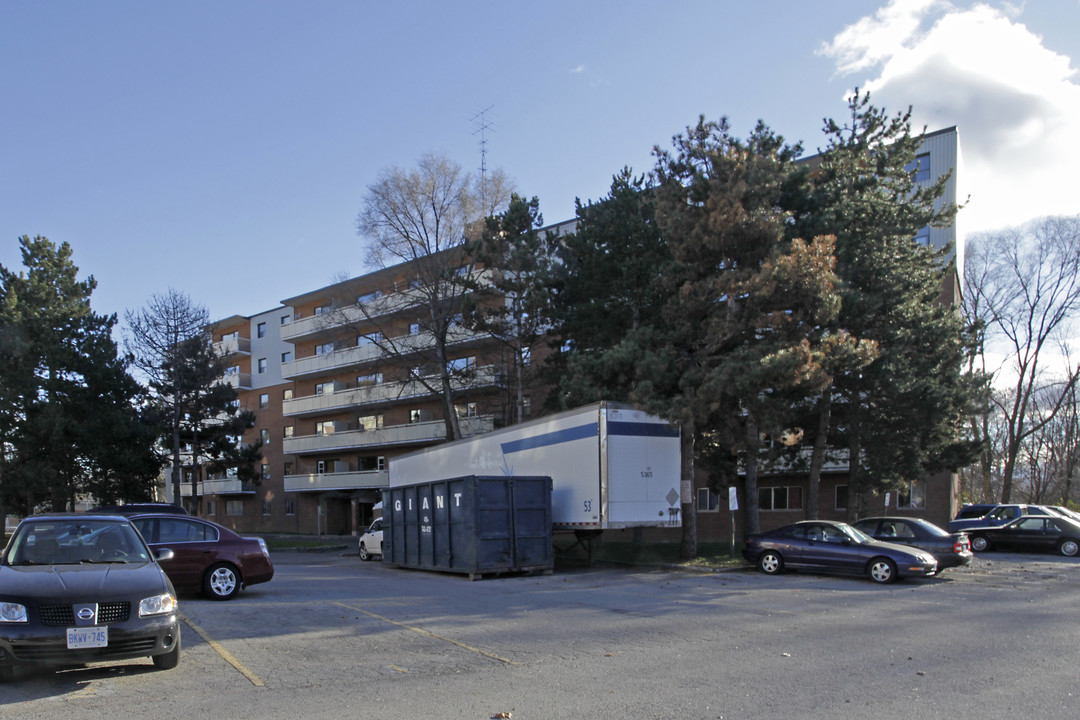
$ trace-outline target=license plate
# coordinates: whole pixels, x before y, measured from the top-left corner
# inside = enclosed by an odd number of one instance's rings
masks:
[[[67,649],[76,649],[107,647],[108,643],[108,626],[100,627],[72,628],[67,628]]]

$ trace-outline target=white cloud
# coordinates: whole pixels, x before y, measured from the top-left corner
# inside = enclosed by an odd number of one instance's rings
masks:
[[[916,128],[925,124],[930,130],[958,125],[963,159],[959,176],[961,195],[970,195],[970,202],[959,218],[965,232],[1015,225],[1045,214],[1080,214],[1080,200],[1071,177],[1080,161],[1080,90],[1070,58],[1051,51],[1022,22],[1022,11],[1008,6],[1009,13],[980,3],[964,9],[940,0],[893,0],[884,8],[844,29],[820,51],[836,61],[838,73],[869,73],[859,85],[871,93],[874,104],[894,111],[913,105]]]

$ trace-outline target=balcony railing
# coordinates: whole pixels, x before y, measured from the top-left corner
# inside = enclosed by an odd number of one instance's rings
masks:
[[[388,487],[388,470],[360,471],[295,475],[286,475],[284,479],[284,492],[290,492],[334,491],[339,490],[376,489],[383,489]]]
[[[283,377],[287,379],[332,374],[353,366],[359,366],[387,356],[386,352],[375,343],[338,349],[326,354],[299,358],[282,364],[281,369]],[[434,347],[434,337],[429,333],[401,336],[385,341],[387,347],[392,347],[396,354],[405,355]],[[454,345],[484,339],[489,336],[455,326],[448,335],[448,344]]]
[[[253,485],[244,483],[240,480],[235,478],[224,478],[199,481],[199,496],[212,495],[245,494],[254,494],[255,490]],[[192,495],[191,482],[183,482],[181,486],[181,495],[188,498]]]
[[[385,383],[346,389],[328,393],[285,400],[283,404],[283,416],[296,416],[315,415],[333,411],[373,404],[382,404],[410,399],[429,397],[434,394],[421,383],[413,381],[404,383]],[[501,382],[501,375],[495,366],[487,366],[477,369],[475,376],[471,378],[454,378],[452,385],[455,391],[492,386]],[[437,385],[433,378],[430,383]]]
[[[219,357],[225,357],[237,354],[250,355],[250,339],[239,337],[229,337],[213,344],[213,348]]]
[[[233,373],[224,375],[223,381],[227,384],[239,390],[249,390],[252,388],[251,377],[251,373]]]
[[[327,334],[336,334],[342,328],[355,328],[369,323],[373,319],[386,316],[419,305],[423,300],[422,295],[414,290],[390,294],[377,299],[365,301],[363,308],[357,305],[348,305],[319,314],[295,320],[281,328],[281,338],[289,343]]]
[[[354,430],[321,435],[310,435],[284,439],[283,452],[290,455],[300,455],[327,451],[348,450],[399,445],[426,444],[446,440],[446,421],[440,420],[379,428],[372,430]],[[491,431],[494,427],[494,417],[487,416],[459,418],[459,425],[463,436],[467,437]]]

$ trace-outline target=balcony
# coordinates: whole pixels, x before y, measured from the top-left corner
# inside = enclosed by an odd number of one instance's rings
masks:
[[[213,343],[213,348],[218,357],[228,357],[234,355],[250,355],[250,339],[239,337],[227,337],[220,341]]]
[[[374,319],[387,316],[423,304],[423,295],[415,290],[390,294],[374,300],[366,301],[362,308],[358,305],[350,305],[333,309],[328,312],[295,320],[281,328],[281,338],[287,342],[296,342],[321,336],[339,334],[342,329],[352,329],[369,326]]]
[[[373,489],[383,489],[388,487],[388,470],[360,471],[309,474],[301,475],[286,475],[284,479],[284,492],[307,492]]]
[[[431,397],[433,394],[420,382],[406,382],[404,383],[384,383],[377,385],[358,387],[310,396],[289,399],[283,402],[283,414],[287,417],[309,416],[374,404],[384,404],[412,399]],[[477,369],[476,375],[470,379],[456,378],[453,383],[453,390],[458,391],[492,386],[501,383],[501,375],[494,366],[485,366]],[[439,384],[432,379],[433,386]]]
[[[236,478],[222,478],[199,481],[199,493],[202,496],[210,495],[255,494],[255,489],[251,483],[246,484]],[[192,497],[192,487],[190,482],[183,482],[181,486],[181,497]]]
[[[446,440],[446,421],[441,420],[386,427],[372,430],[354,430],[321,435],[311,435],[284,439],[283,452],[289,455],[300,455],[322,452],[356,450],[379,447],[407,445],[430,444]],[[494,417],[489,416],[460,418],[459,423],[462,434],[467,437],[488,432],[494,429]]]
[[[796,457],[784,456],[771,461],[763,460],[759,465],[759,473],[763,475],[778,475],[808,472],[813,453],[813,448],[809,446],[800,447]],[[831,448],[826,451],[826,456],[822,468],[822,473],[830,473],[845,472],[849,470],[848,458],[850,453],[844,448]],[[740,473],[744,473],[744,469],[740,469]]]
[[[281,364],[282,376],[286,379],[294,379],[332,374],[379,359],[387,357],[386,353],[375,343],[339,349],[326,354],[300,358]],[[386,346],[392,346],[397,354],[405,355],[434,347],[434,338],[429,332],[413,335],[404,335],[385,341]],[[472,341],[484,340],[490,336],[455,326],[448,335],[448,344],[457,345]]]
[[[224,375],[223,381],[227,384],[238,390],[248,390],[252,389],[251,377],[251,373],[233,373]]]

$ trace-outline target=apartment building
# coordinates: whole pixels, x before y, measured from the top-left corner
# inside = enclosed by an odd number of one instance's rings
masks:
[[[247,444],[262,439],[261,482],[247,485],[227,473],[209,477],[200,485],[200,514],[228,526],[254,532],[353,534],[367,525],[387,483],[387,462],[392,456],[444,441],[448,436],[448,418],[431,352],[435,346],[425,294],[407,265],[400,265],[282,300],[282,306],[254,316],[231,316],[211,325],[216,348],[227,360],[226,380],[237,389],[241,406],[254,412],[256,423],[241,439]],[[451,368],[456,422],[463,437],[491,430],[505,422],[512,404],[508,382],[511,354],[491,337],[451,322],[446,347],[446,363]],[[181,489],[188,507],[196,505],[190,482]]]

